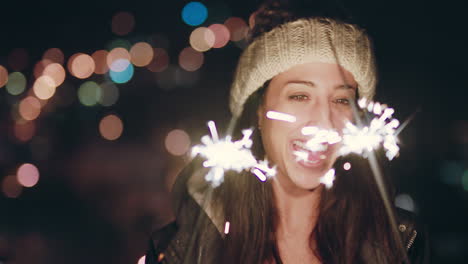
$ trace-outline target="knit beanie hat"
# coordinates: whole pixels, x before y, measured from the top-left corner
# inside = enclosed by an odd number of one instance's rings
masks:
[[[250,95],[263,86],[266,81],[296,65],[312,62],[318,62],[338,64],[351,73],[358,84],[358,90],[360,97],[364,97],[370,100],[374,96],[376,81],[376,72],[374,58],[370,40],[364,31],[355,25],[348,24],[325,18],[301,19],[281,25],[255,39],[244,51],[240,58],[234,77],[230,95],[230,108],[234,117],[239,117],[242,113],[244,104]]]

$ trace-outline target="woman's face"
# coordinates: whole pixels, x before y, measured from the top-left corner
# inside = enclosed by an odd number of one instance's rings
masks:
[[[309,190],[318,187],[320,178],[331,168],[337,157],[338,145],[326,145],[319,151],[307,151],[307,160],[298,159],[294,152],[304,150],[300,145],[306,143],[308,138],[302,134],[301,129],[306,126],[314,126],[324,129],[332,129],[341,133],[345,123],[352,120],[352,110],[351,101],[355,100],[357,84],[350,72],[343,69],[344,79],[337,64],[319,63],[308,63],[295,66],[287,71],[275,76],[271,81],[268,87],[262,103],[258,110],[259,126],[261,130],[262,140],[268,159],[277,166],[277,174],[276,178],[282,186],[292,190]],[[292,123],[266,118],[267,111],[275,111],[285,113],[296,117],[296,122]]]

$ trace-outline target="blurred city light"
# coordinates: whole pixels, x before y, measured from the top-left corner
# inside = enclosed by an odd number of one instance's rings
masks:
[[[147,67],[149,71],[156,72],[161,72],[165,70],[168,66],[169,62],[169,57],[165,49],[161,48],[155,48],[154,51],[154,55],[152,60]]]
[[[99,74],[104,74],[108,72],[109,70],[109,68],[107,62],[107,57],[109,53],[108,51],[104,50],[96,50],[91,56],[93,59],[95,63],[95,68],[94,73]]]
[[[21,94],[25,90],[27,82],[25,76],[20,72],[12,72],[14,73],[10,73],[8,77],[8,81],[6,85],[6,90],[12,95],[17,95]]]
[[[134,68],[132,64],[128,64],[126,68],[122,71],[118,72],[116,72],[112,70],[109,71],[109,75],[112,81],[120,84],[128,82],[133,76],[134,72]]]
[[[87,81],[81,85],[78,90],[78,96],[79,100],[83,105],[88,106],[92,106],[96,105],[99,101],[101,97],[102,94],[100,86],[95,82],[91,81]]]
[[[18,168],[17,173],[17,179],[20,184],[25,187],[32,187],[38,183],[39,179],[39,171],[35,165],[29,163],[25,163]]]
[[[135,66],[142,67],[146,66],[153,60],[154,52],[152,46],[145,42],[139,42],[135,44],[134,44],[130,50],[130,53],[131,61]]]
[[[230,32],[228,28],[225,25],[221,24],[213,24],[208,27],[213,33],[215,37],[215,42],[214,40],[213,48],[221,48],[223,47],[229,42],[230,38]]]
[[[24,120],[28,120],[28,121],[36,119],[39,115],[41,111],[41,104],[38,99],[32,96],[28,96],[20,101],[18,109],[19,113]]]
[[[209,29],[205,27],[199,27],[192,31],[192,32],[189,39],[190,44],[192,48],[200,52],[203,52],[208,50],[212,48],[215,42],[215,36],[213,32]]]
[[[130,63],[131,57],[127,49],[121,47],[117,47],[117,48],[112,49],[107,56],[107,64],[110,70],[114,72],[121,72],[127,69],[127,68]]]
[[[93,73],[95,69],[95,65],[94,61],[92,57],[86,54],[82,53],[79,53],[72,55],[69,59],[67,66],[70,73],[77,78],[82,79],[84,79],[90,77]]]
[[[135,24],[135,20],[133,14],[132,14],[128,12],[117,12],[113,17],[111,22],[112,32],[117,35],[122,36],[126,35],[133,31]]]
[[[44,54],[42,58],[44,60],[48,60],[54,63],[57,63],[63,65],[64,63],[64,55],[62,51],[58,48],[49,48]]]
[[[51,77],[44,75],[36,79],[34,83],[33,88],[34,93],[39,99],[46,100],[52,97],[56,91],[56,87],[55,82]]]
[[[191,2],[187,4],[186,4],[182,10],[182,18],[185,23],[191,26],[197,26],[201,24],[206,20],[208,15],[208,11],[205,5],[199,2]]]
[[[395,206],[396,206],[403,209],[414,212],[415,210],[415,205],[414,201],[410,195],[406,194],[400,194],[396,196],[395,201]]]
[[[242,18],[236,17],[231,17],[226,20],[224,24],[229,30],[230,32],[230,40],[235,42],[239,41],[243,39],[247,36],[249,28],[248,27],[246,23]]]
[[[105,139],[110,140],[114,140],[118,139],[121,135],[123,131],[123,123],[120,118],[115,115],[110,114],[106,116],[102,118],[99,124],[99,131],[101,136]]]
[[[179,64],[182,69],[189,71],[195,71],[199,69],[203,64],[204,60],[204,56],[203,53],[197,51],[190,47],[186,47],[180,52],[179,57]]]
[[[101,89],[102,93],[100,99],[99,98],[99,103],[104,106],[111,106],[116,103],[119,97],[119,91],[115,84],[112,82],[105,82],[100,84]]]
[[[52,63],[48,65],[47,65],[43,71],[42,73],[44,76],[48,76],[53,79],[55,86],[56,87],[60,86],[64,81],[66,76],[65,70],[60,63]]]
[[[26,142],[32,139],[35,134],[36,130],[36,127],[34,122],[26,121],[22,121],[24,122],[15,122],[13,130],[14,130],[14,134],[17,140],[21,142]]]
[[[165,145],[168,152],[173,155],[176,156],[180,156],[185,154],[189,150],[191,143],[190,139],[188,135],[185,131],[179,129],[175,129],[175,130],[170,131],[166,137],[165,141]]]
[[[1,88],[6,85],[6,84],[8,81],[8,71],[4,66],[0,65],[0,88]]]
[[[22,187],[18,182],[16,176],[12,175],[11,175],[4,177],[2,181],[2,190],[5,196],[9,198],[15,198],[19,197],[22,192]]]

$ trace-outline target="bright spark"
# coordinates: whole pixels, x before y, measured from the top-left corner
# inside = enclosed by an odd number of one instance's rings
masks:
[[[229,233],[230,226],[230,222],[228,221],[226,221],[225,226],[224,233],[227,234]]]
[[[335,179],[335,169],[331,168],[326,174],[320,178],[320,183],[323,183],[327,189],[331,188],[333,186],[333,182]]]
[[[208,124],[210,130],[211,136],[206,135],[201,138],[203,145],[197,145],[192,148],[192,156],[195,156],[199,154],[206,159],[203,163],[203,167],[211,168],[205,177],[205,180],[211,183],[213,187],[217,187],[224,181],[224,171],[233,170],[239,173],[244,170],[250,170],[256,167],[258,171],[255,175],[259,178],[258,173],[259,172],[265,172],[264,177],[273,177],[276,173],[276,168],[269,168],[266,161],[258,162],[251,152],[252,141],[249,137],[253,134],[251,129],[243,130],[243,138],[237,141],[232,141],[232,138],[229,136],[223,139],[219,139],[215,123],[211,120]]]
[[[292,123],[296,122],[296,118],[295,116],[284,113],[273,111],[268,111],[266,114],[267,118],[276,120],[288,122]]]
[[[303,127],[301,131],[303,135],[307,135],[308,136],[312,135],[312,138],[309,139],[306,144],[306,148],[312,151],[321,151],[326,150],[325,144],[335,144],[341,141],[341,137],[337,132],[333,130],[321,129],[317,127],[313,126],[307,126]]]

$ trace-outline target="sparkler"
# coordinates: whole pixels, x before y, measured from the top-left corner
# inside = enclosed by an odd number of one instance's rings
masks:
[[[199,154],[207,159],[203,163],[203,167],[211,168],[207,175],[205,176],[205,180],[211,183],[213,187],[217,187],[223,182],[225,170],[233,170],[239,173],[244,170],[251,170],[259,179],[264,181],[267,177],[271,177],[276,174],[275,168],[269,168],[266,160],[258,162],[251,152],[252,141],[250,137],[252,134],[252,129],[242,130],[243,138],[233,142],[231,136],[228,136],[223,139],[219,139],[215,123],[209,120],[208,125],[211,136],[206,135],[201,138],[203,145],[197,145],[192,148],[192,156]]]

